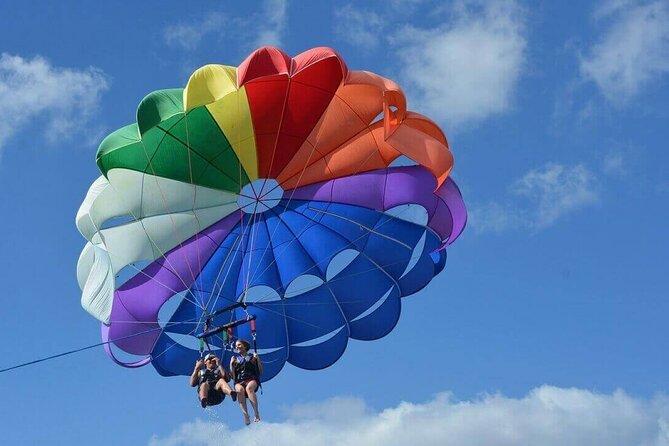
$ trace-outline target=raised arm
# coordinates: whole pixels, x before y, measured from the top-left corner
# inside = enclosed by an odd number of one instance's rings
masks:
[[[196,387],[198,385],[199,381],[199,372],[203,364],[203,360],[197,360],[195,366],[194,370],[190,377],[190,384],[192,387]]]

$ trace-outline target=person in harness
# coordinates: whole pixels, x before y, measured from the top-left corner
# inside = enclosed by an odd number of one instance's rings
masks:
[[[224,399],[226,395],[230,395],[233,401],[237,401],[237,392],[232,390],[228,383],[230,379],[229,375],[221,366],[218,358],[214,354],[210,353],[205,356],[204,360],[201,359],[196,362],[194,370],[190,378],[190,385],[193,387],[198,387],[198,394],[201,405],[203,408],[220,404]]]
[[[239,402],[245,421],[246,426],[250,424],[250,418],[248,412],[246,400],[250,400],[254,413],[254,421],[259,423],[260,419],[256,392],[260,384],[260,376],[262,372],[262,364],[257,353],[249,355],[250,343],[243,339],[237,339],[235,346],[239,354],[231,358],[230,368],[235,385],[235,389],[237,393]]]

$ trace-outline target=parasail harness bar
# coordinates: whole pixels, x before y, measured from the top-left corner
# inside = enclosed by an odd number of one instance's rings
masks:
[[[219,315],[235,309],[238,308],[243,308],[245,311],[249,305],[244,302],[239,302],[234,304],[216,311],[207,315],[207,322],[210,322],[211,319]]]
[[[226,334],[231,335],[232,328],[242,325],[246,323],[250,323],[253,336],[254,344],[256,335],[255,324],[256,316],[248,314],[247,309],[248,305],[244,302],[240,302],[221,309],[207,315],[204,326],[204,331],[196,335],[197,338],[206,342],[208,338],[222,332],[226,332]],[[230,322],[217,327],[211,327],[211,323],[213,318],[221,314],[234,310],[237,308],[243,308],[246,313],[246,317],[236,320]]]
[[[206,339],[217,334],[221,332],[226,331],[240,325],[251,322],[253,327],[256,324],[252,323],[255,321],[256,317],[255,315],[249,315],[247,317],[233,321],[229,323],[219,326],[220,327],[209,328],[207,323],[205,326],[205,331],[195,336],[199,339]]]

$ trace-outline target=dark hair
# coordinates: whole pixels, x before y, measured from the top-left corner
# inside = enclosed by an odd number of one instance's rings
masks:
[[[250,349],[250,343],[244,339],[241,339],[241,338],[236,341],[242,343],[245,347],[246,351],[249,351]]]

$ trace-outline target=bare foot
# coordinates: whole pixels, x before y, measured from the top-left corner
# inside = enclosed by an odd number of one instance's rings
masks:
[[[244,415],[245,424],[246,426],[250,425],[250,419],[249,415]]]

